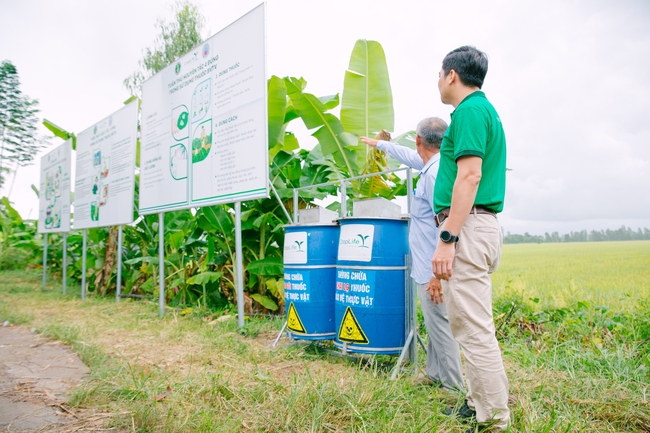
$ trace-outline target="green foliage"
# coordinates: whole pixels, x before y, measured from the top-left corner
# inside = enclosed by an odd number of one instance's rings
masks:
[[[23,269],[36,259],[38,255],[42,250],[42,244],[38,242],[36,234],[36,224],[32,221],[24,221],[19,214],[11,205],[7,198],[3,197],[0,201],[0,269],[4,270]]]
[[[0,252],[0,270],[14,270],[25,269],[33,257],[30,251],[23,249],[12,247],[4,249]]]
[[[246,310],[283,312],[284,302],[282,252],[284,237],[282,227],[287,221],[282,206],[292,211],[294,188],[304,187],[385,169],[387,164],[365,161],[366,147],[358,141],[358,134],[368,132],[353,125],[368,124],[370,118],[380,119],[371,126],[393,129],[392,95],[382,47],[375,41],[358,41],[352,56],[350,70],[364,79],[348,78],[344,88],[346,120],[355,132],[347,131],[339,118],[331,112],[341,102],[338,94],[319,97],[306,91],[307,82],[304,78],[274,76],[268,81],[269,179],[278,192],[282,203],[273,198],[242,202],[242,233]],[[198,305],[208,309],[231,308],[236,301],[234,265],[235,261],[234,209],[232,205],[218,205],[195,209],[165,213],[165,285],[168,304],[183,308]],[[151,297],[155,296],[158,285],[158,247],[159,233],[157,215],[135,216],[136,222],[123,228],[122,260],[123,293]],[[176,19],[170,24],[159,21],[160,33],[154,48],[146,51],[139,70],[124,83],[134,91],[145,77],[158,71],[200,42],[202,19],[195,6],[185,2],[176,4]],[[114,255],[116,229],[88,229],[87,274],[87,293],[104,293],[115,289]],[[374,196],[393,197],[404,192],[404,181],[393,175],[376,182],[354,182],[347,192],[351,197]],[[68,236],[69,268],[67,274],[70,282],[81,282],[82,237],[78,234]],[[337,185],[301,190],[298,207],[314,206],[313,201],[340,194]],[[299,118],[319,142],[311,151],[302,148],[289,125]],[[49,269],[60,275],[62,261],[61,236],[49,235]],[[209,150],[206,145],[213,141],[210,133],[203,140],[197,139],[193,145],[193,158],[204,158]],[[136,175],[135,209],[138,207],[139,182]]]
[[[384,51],[381,45],[377,41],[359,40],[355,44],[345,76],[343,99],[341,110],[341,120],[345,130],[358,136],[372,136],[383,129],[394,131],[394,116],[392,94]]]
[[[14,171],[20,166],[30,165],[38,151],[43,148],[46,142],[37,132],[38,114],[38,101],[31,99],[21,92],[19,78],[16,67],[10,61],[3,61],[0,65],[0,187],[5,183],[5,174],[8,170],[9,166],[14,165]]]
[[[205,21],[197,6],[188,0],[178,0],[173,7],[174,21],[168,23],[161,19],[157,23],[159,33],[152,47],[146,48],[142,59],[139,63],[139,69],[124,80],[123,84],[132,95],[141,95],[141,84],[147,79],[167,66],[198,45],[203,41],[202,31]]]

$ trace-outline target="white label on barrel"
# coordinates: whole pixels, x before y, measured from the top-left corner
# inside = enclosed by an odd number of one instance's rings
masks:
[[[370,262],[372,258],[372,250],[374,234],[374,225],[362,224],[341,225],[338,253],[338,260],[344,260]]]
[[[308,240],[307,232],[286,232],[284,240],[284,264],[306,264],[308,260],[307,251],[307,238]]]

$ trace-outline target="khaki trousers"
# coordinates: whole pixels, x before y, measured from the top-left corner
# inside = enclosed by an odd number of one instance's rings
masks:
[[[467,394],[468,406],[477,411],[477,422],[494,422],[496,427],[503,429],[507,427],[509,419],[508,398],[508,383],[503,364],[500,350],[495,334],[495,329],[492,311],[492,287],[490,274],[498,268],[502,246],[502,236],[497,217],[487,214],[470,214],[461,230],[452,269],[452,279],[441,282],[452,334],[461,346],[465,359],[465,369],[468,393]]]

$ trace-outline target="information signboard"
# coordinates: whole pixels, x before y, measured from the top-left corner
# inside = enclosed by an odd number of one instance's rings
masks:
[[[74,209],[74,229],[83,229],[127,224],[133,222],[134,179],[137,139],[137,115],[138,105],[135,101],[80,133],[77,138]]]
[[[42,157],[40,167],[39,208],[38,233],[61,233],[70,231],[70,200],[71,162],[71,151],[72,143],[70,139],[63,143]]]
[[[139,207],[139,212],[143,214],[258,198],[268,196],[268,157],[265,34],[265,5],[262,4],[212,37],[144,83],[142,89],[142,108]]]

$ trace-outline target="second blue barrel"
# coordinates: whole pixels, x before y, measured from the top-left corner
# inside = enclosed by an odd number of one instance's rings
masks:
[[[287,316],[287,329],[293,338],[308,340],[323,340],[335,338],[336,326],[334,316],[334,298],[336,261],[339,236],[339,227],[335,224],[319,224],[317,225],[285,225],[284,254],[284,293]]]
[[[408,253],[408,221],[401,219],[375,218],[351,218],[339,219],[340,229],[337,258],[336,279],[335,314],[337,329],[336,347],[341,347],[347,342],[347,351],[374,354],[399,354],[405,344],[405,304],[406,268],[405,257]]]

